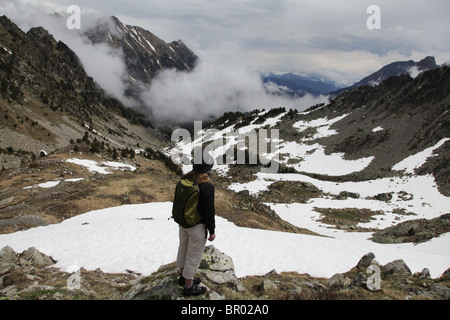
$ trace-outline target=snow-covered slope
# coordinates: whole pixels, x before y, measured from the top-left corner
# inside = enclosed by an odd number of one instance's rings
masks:
[[[410,175],[413,169],[421,166],[445,140],[395,165],[393,169],[406,170],[397,176],[356,182],[352,181],[336,182],[311,177],[308,173],[330,174],[329,168],[343,167],[339,174],[362,171],[372,158],[349,161],[344,159],[342,154],[324,154],[319,138],[340,134],[331,126],[346,117],[341,116],[333,118],[324,118],[307,121],[295,121],[292,127],[299,132],[314,127],[316,134],[302,137],[295,142],[279,139],[280,161],[289,167],[290,158],[299,161],[291,167],[301,167],[304,173],[256,173],[251,182],[233,182],[228,187],[237,192],[245,190],[256,196],[277,181],[309,182],[322,191],[321,195],[304,203],[267,203],[283,219],[297,226],[313,231],[321,236],[252,229],[239,227],[221,217],[217,217],[217,238],[213,245],[233,258],[238,276],[261,275],[275,269],[279,272],[286,271],[296,271],[318,277],[330,277],[336,273],[345,272],[354,266],[362,255],[372,251],[380,263],[385,264],[396,259],[403,259],[413,272],[419,272],[426,267],[434,278],[438,277],[450,266],[450,237],[448,233],[423,243],[385,244],[376,243],[371,240],[372,232],[350,232],[324,223],[317,208],[336,209],[355,208],[377,211],[370,221],[358,224],[362,228],[382,229],[412,219],[437,217],[447,212],[450,207],[450,199],[439,193],[432,175]],[[177,226],[170,218],[172,202],[122,206],[89,212],[56,224],[0,236],[0,247],[8,245],[18,252],[32,246],[58,260],[57,267],[67,271],[73,271],[82,266],[87,269],[101,268],[104,272],[123,272],[130,270],[149,275],[162,265],[174,261],[178,242]],[[265,129],[273,129],[286,120],[287,112],[281,112],[269,115],[266,111],[254,114],[254,120],[245,125],[230,122],[213,132],[209,139],[220,139],[232,132]],[[176,146],[187,153],[201,141],[179,141]],[[226,149],[235,146],[236,140],[228,139],[227,148],[215,148],[214,155],[218,158],[225,153]],[[214,169],[219,175],[227,176],[232,164],[222,164]],[[358,194],[358,197],[339,200],[335,196],[345,191]],[[375,196],[382,193],[391,193],[392,200],[377,200]],[[398,210],[412,212],[416,215],[399,215]],[[190,170],[189,166],[185,166],[184,171]]]
[[[178,241],[178,229],[173,220],[168,220],[171,210],[171,202],[136,205],[129,205],[90,212],[67,220],[59,224],[36,228],[7,235],[0,235],[0,246],[8,245],[19,252],[33,246],[59,261],[55,266],[69,272],[75,272],[80,266],[90,270],[100,268],[105,272],[124,272],[130,270],[148,275],[155,271],[162,265],[175,261]],[[287,271],[295,271],[319,277],[330,277],[337,272],[345,272],[352,268],[365,253],[373,252],[382,265],[397,259],[403,259],[413,272],[420,272],[424,267],[428,267],[433,277],[438,277],[447,269],[450,262],[450,253],[447,249],[450,243],[450,236],[446,235],[420,245],[407,244],[383,245],[367,240],[370,234],[360,233],[330,232],[332,237],[324,237],[242,228],[238,227],[222,218],[217,217],[217,237],[213,245],[232,257],[235,265],[237,276],[254,275],[262,275],[274,269],[278,272]],[[304,211],[293,205],[278,205],[274,207],[281,216],[288,217]]]

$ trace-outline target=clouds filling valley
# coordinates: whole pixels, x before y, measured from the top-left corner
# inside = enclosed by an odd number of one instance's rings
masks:
[[[282,107],[300,109],[305,109],[310,106],[319,103],[325,102],[329,99],[325,96],[315,97],[309,95],[302,98],[293,99],[287,96],[277,96],[267,93],[259,74],[252,71],[245,65],[245,61],[235,61],[240,52],[237,47],[232,46],[224,50],[212,50],[201,56],[195,69],[191,73],[166,70],[160,73],[153,81],[150,87],[144,94],[144,99],[153,111],[156,118],[163,119],[169,119],[175,116],[177,120],[191,121],[204,119],[213,116],[219,116],[228,111],[248,111],[256,109],[266,109],[276,107]]]
[[[33,27],[42,26],[59,41],[64,42],[75,52],[80,59],[88,75],[92,77],[104,90],[127,106],[146,113],[155,121],[163,121],[188,122],[196,120],[202,120],[220,116],[227,111],[250,111],[256,109],[265,109],[277,107],[283,107],[303,110],[312,105],[328,101],[327,96],[315,97],[308,95],[302,98],[291,98],[287,96],[278,96],[270,94],[265,89],[259,73],[252,70],[245,58],[243,52],[236,43],[227,43],[218,48],[209,49],[197,54],[199,59],[195,68],[190,72],[181,72],[174,69],[167,69],[160,72],[152,81],[150,85],[141,83],[140,97],[131,97],[124,95],[127,87],[125,80],[129,78],[121,49],[113,48],[104,43],[93,43],[76,30],[69,30],[66,26],[67,16],[50,15],[37,7],[21,6],[16,5],[12,8],[4,8],[7,15],[17,23],[20,28],[26,32]],[[82,31],[88,29],[100,20],[104,21],[108,19],[94,14],[84,14]],[[114,33],[114,28],[109,29]]]

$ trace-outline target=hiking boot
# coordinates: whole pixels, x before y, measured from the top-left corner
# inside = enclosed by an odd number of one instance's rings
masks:
[[[178,285],[183,286],[185,285],[185,278],[182,276],[180,276],[178,280]],[[199,278],[195,277],[194,276],[193,283],[195,285],[197,285],[201,283],[201,280]]]
[[[184,287],[183,290],[183,295],[188,296],[193,296],[200,295],[206,292],[206,287],[196,285],[192,285],[192,286],[188,288]]]

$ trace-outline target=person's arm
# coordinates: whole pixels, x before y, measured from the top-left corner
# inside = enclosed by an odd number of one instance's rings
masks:
[[[199,196],[198,211],[202,217],[202,221],[205,225],[210,235],[209,239],[213,239],[209,241],[213,241],[215,237],[215,206],[214,201],[215,195],[214,186],[210,183],[204,183],[199,185],[200,192]]]

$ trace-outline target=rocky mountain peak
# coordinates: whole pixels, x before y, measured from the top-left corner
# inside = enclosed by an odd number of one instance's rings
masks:
[[[180,40],[167,43],[149,31],[137,26],[133,26],[125,24],[116,17],[113,16],[108,19],[101,21],[94,27],[89,30],[84,34],[94,43],[108,43],[112,48],[122,50],[129,78],[128,80],[132,83],[138,81],[147,84],[163,69],[175,69],[181,71],[189,71],[193,69],[197,60],[197,56]]]
[[[422,60],[415,65],[422,71],[429,70],[433,70],[437,68],[438,66],[436,63],[435,57],[431,56],[428,56]]]
[[[349,87],[338,90],[330,93],[331,97],[336,97],[346,91],[353,90],[365,85],[373,86],[381,84],[384,81],[391,77],[403,76],[404,75],[411,76],[414,78],[421,72],[434,70],[440,67],[436,63],[435,57],[431,56],[428,56],[418,62],[412,60],[404,61],[399,61],[393,62],[383,67],[377,71],[371,74]]]

